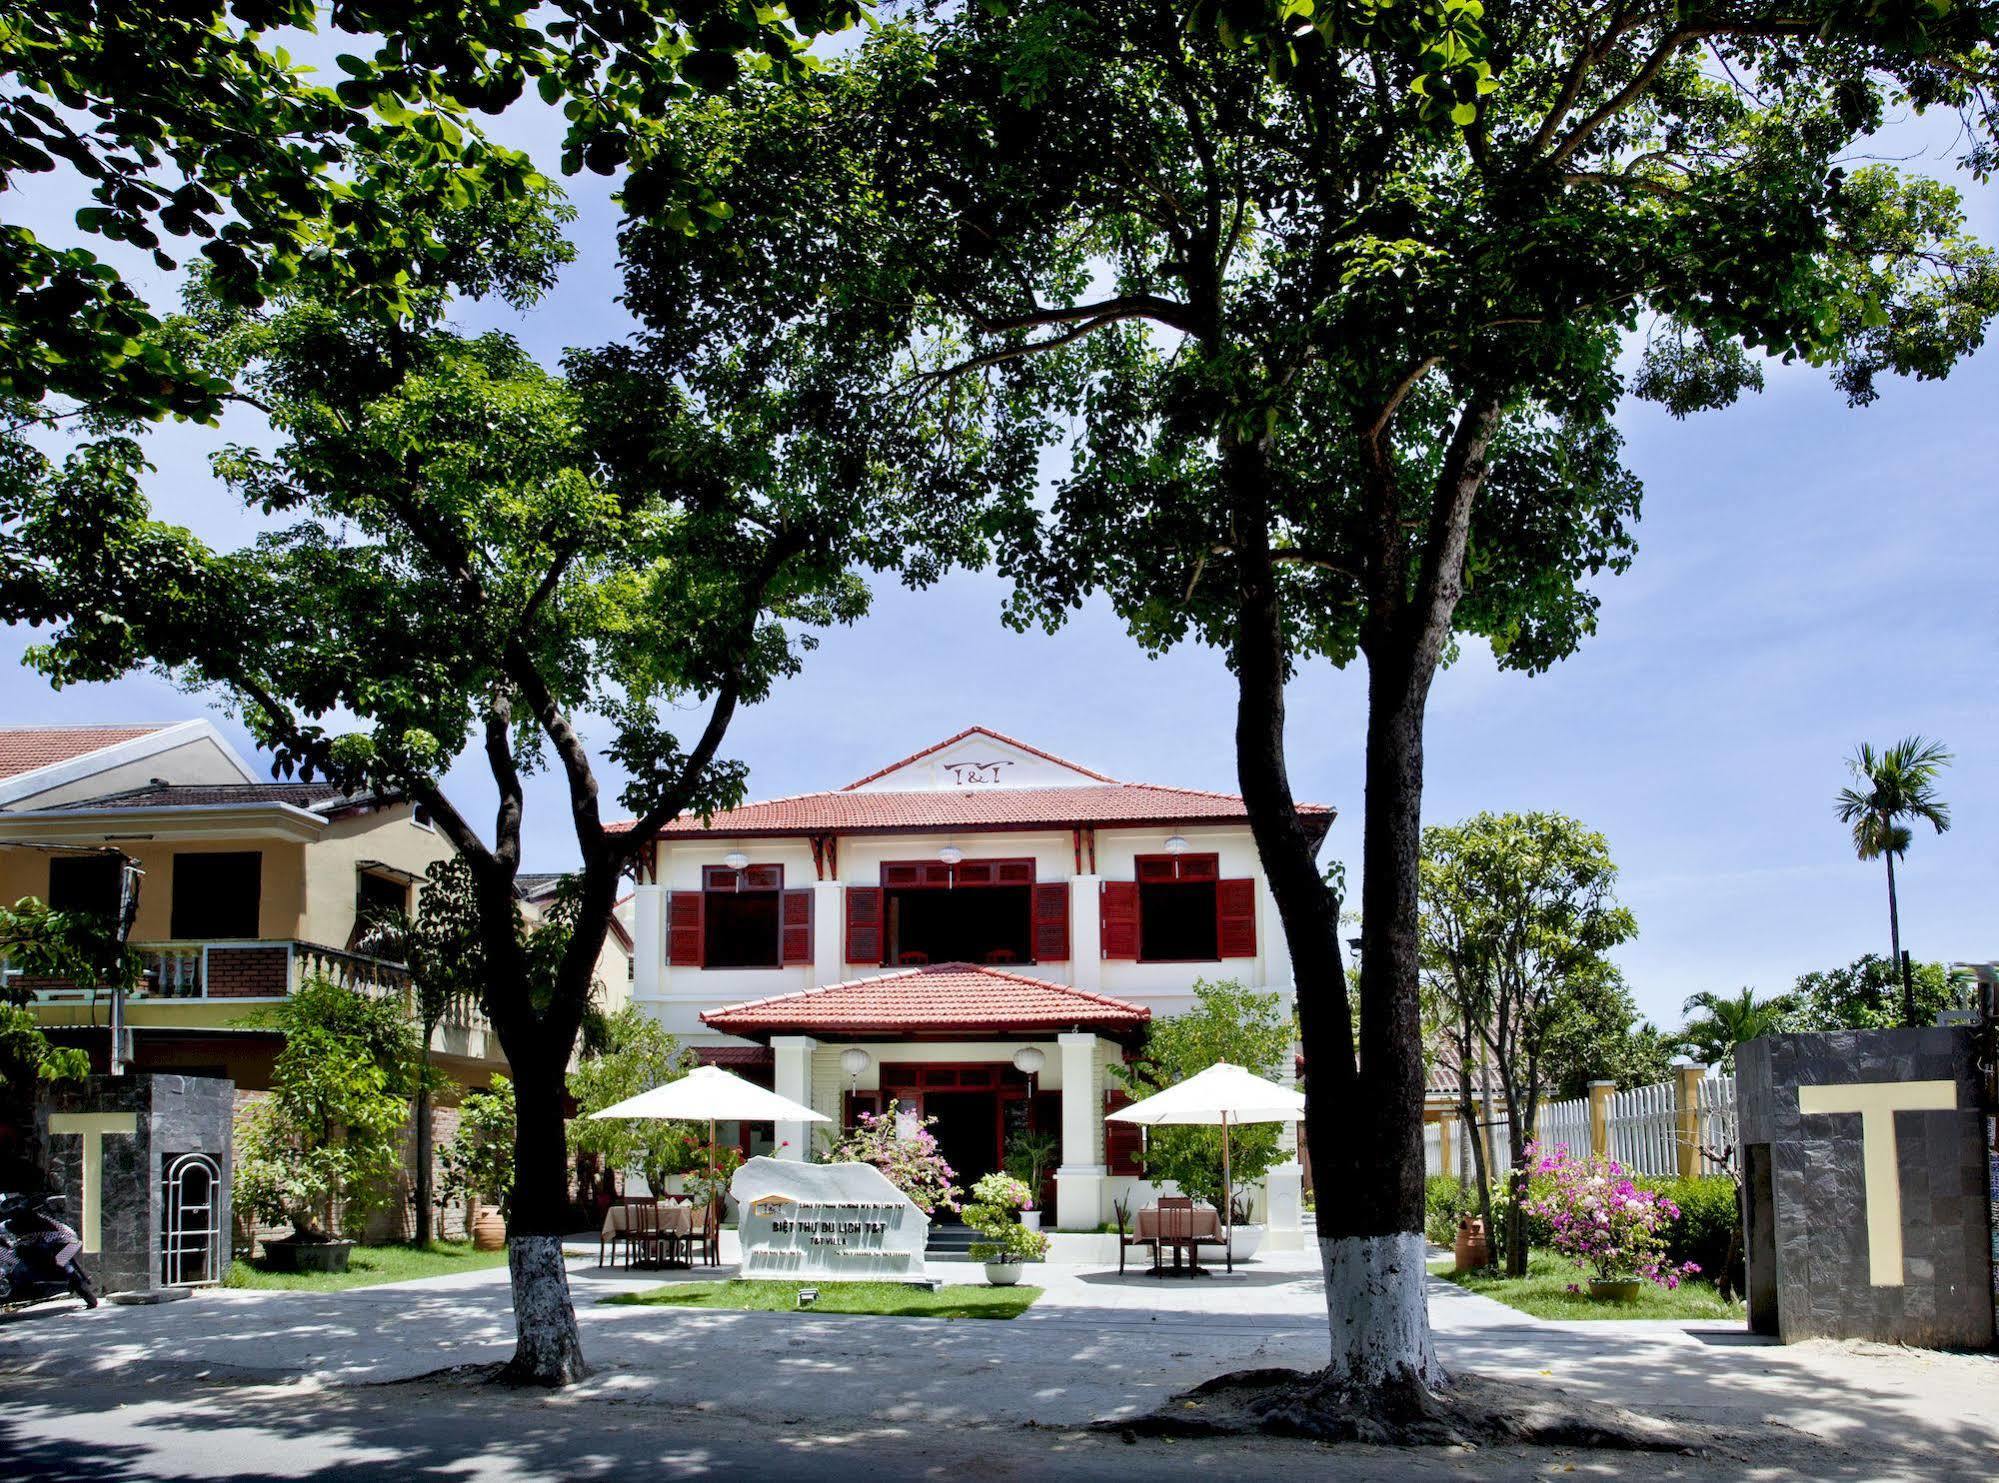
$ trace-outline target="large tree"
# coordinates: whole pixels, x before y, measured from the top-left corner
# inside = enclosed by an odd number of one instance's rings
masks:
[[[897,404],[942,407],[963,437],[982,426],[963,400],[977,387],[998,415],[1039,418],[1070,445],[1047,491],[1030,475],[1001,492],[1018,621],[1059,621],[1090,590],[1104,591],[1148,648],[1194,639],[1222,650],[1237,677],[1239,779],[1296,966],[1316,1177],[1343,1197],[1320,1214],[1333,1344],[1326,1394],[1391,1386],[1417,1407],[1436,1370],[1424,1306],[1417,892],[1425,710],[1434,674],[1464,636],[1489,639],[1505,666],[1537,671],[1575,648],[1595,623],[1589,579],[1630,560],[1640,484],[1620,460],[1614,411],[1628,392],[1690,414],[1757,386],[1764,355],[1819,363],[1860,404],[1883,374],[1939,377],[1979,341],[1999,299],[1991,254],[1967,237],[1950,187],[1851,157],[1893,108],[1935,105],[1965,111],[1973,168],[1989,161],[1992,5],[1880,7],[1841,0],[1503,6],[1230,0],[1189,11],[1154,0],[1018,0],[1007,5],[922,5],[803,88],[747,87],[713,126],[724,171],[761,159],[765,185],[694,252],[794,292],[858,259],[875,267],[855,315],[904,314],[915,362]],[[1350,1013],[1334,903],[1296,810],[1286,767],[1284,685],[1305,659],[1368,662],[1359,1032]],[[771,251],[810,202],[811,252]]]
[[[558,376],[501,334],[462,337],[443,322],[449,293],[494,293],[530,303],[568,254],[545,188],[500,204],[483,199],[427,229],[450,249],[423,266],[402,315],[363,315],[337,286],[308,277],[254,313],[196,291],[188,317],[167,327],[186,356],[214,367],[270,418],[276,449],[226,448],[216,466],[249,510],[275,516],[274,527],[243,548],[223,552],[150,516],[142,448],[130,437],[94,438],[59,465],[25,458],[0,490],[0,618],[54,626],[32,659],[59,686],[147,667],[226,697],[280,763],[356,786],[393,787],[416,799],[458,851],[471,879],[485,1007],[511,1064],[519,1115],[509,1245],[519,1343],[510,1374],[559,1384],[584,1370],[559,1249],[568,1212],[563,1083],[622,876],[648,862],[657,831],[684,812],[724,808],[741,798],[744,770],[719,750],[734,714],[799,666],[813,627],[854,618],[867,604],[863,568],[901,567],[918,579],[959,549],[956,491],[900,476],[915,425],[879,423],[857,392],[886,373],[849,344],[828,364],[809,335],[765,326],[792,347],[753,397],[656,344],[572,353]],[[547,766],[559,777],[577,857],[567,932],[522,934],[516,896],[529,772]],[[481,829],[442,778],[461,758],[484,768],[499,805]],[[628,828],[604,819],[600,768],[607,757],[627,771]]]

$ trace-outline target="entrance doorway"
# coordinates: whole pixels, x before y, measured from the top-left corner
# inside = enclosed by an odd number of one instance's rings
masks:
[[[925,1092],[922,1111],[937,1119],[932,1129],[942,1155],[956,1172],[956,1183],[968,1192],[978,1179],[1001,1168],[1001,1128],[999,1096],[993,1091]]]

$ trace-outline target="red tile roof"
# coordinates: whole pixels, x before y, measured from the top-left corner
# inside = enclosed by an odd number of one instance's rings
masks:
[[[694,1047],[694,1052],[700,1064],[727,1068],[736,1067],[749,1068],[774,1066],[774,1052],[770,1047],[762,1045],[712,1045]]]
[[[958,742],[975,735],[981,735],[1105,783],[1116,781],[1093,770],[983,726],[972,726],[931,746],[922,749],[898,761],[889,764],[847,785],[841,791],[855,790],[901,768],[954,745]]]
[[[1248,817],[1240,796],[1152,784],[1110,783],[1067,786],[869,793],[840,790],[746,804],[710,817],[684,816],[662,830],[665,835],[717,834],[734,836],[885,832],[937,829],[1013,829],[1054,826],[1242,821]],[[1330,827],[1334,810],[1322,805],[1299,805],[1299,814]],[[630,828],[630,820],[608,826],[614,831]]]
[[[1075,1028],[1132,1031],[1150,1020],[1150,1009],[1121,1000],[982,965],[947,963],[903,970],[861,980],[741,1003],[701,1013],[702,1022],[725,1033],[754,1036],[782,1033],[830,1034],[1060,1030]]]
[[[0,728],[0,779],[17,776],[166,729],[163,724],[59,727],[18,727]]]

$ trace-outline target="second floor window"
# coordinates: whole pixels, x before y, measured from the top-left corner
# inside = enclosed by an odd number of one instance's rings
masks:
[[[250,939],[260,937],[261,853],[253,851],[235,852],[177,852],[172,859],[170,936],[175,940]]]
[[[109,854],[51,856],[47,902],[51,910],[115,918],[120,904],[123,862],[118,856]]]
[[[1215,961],[1220,959],[1216,896],[1220,858],[1214,854],[1139,856],[1136,862],[1139,912],[1139,960],[1160,962]]]
[[[774,967],[781,965],[781,915],[783,869],[781,865],[750,865],[739,871],[723,866],[704,867],[702,900],[703,962],[709,968]]]

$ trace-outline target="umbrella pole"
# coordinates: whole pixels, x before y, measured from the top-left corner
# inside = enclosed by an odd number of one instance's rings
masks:
[[[1224,1180],[1223,1198],[1224,1202],[1225,1260],[1228,1270],[1232,1275],[1232,1189],[1229,1124],[1227,1114],[1223,1112],[1221,1122],[1223,1140]]]

